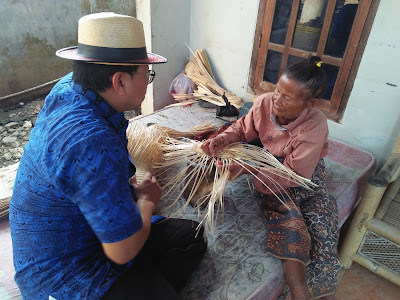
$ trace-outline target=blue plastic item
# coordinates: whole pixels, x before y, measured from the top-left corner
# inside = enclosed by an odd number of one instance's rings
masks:
[[[245,102],[242,107],[240,112],[237,118],[238,119],[247,114],[250,109],[253,105],[253,102]]]

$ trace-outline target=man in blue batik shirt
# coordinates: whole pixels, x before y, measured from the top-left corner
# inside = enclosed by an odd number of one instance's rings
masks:
[[[142,23],[135,18],[111,13],[87,15],[79,20],[78,37],[78,46],[59,50],[56,55],[74,61],[72,73],[64,77],[52,90],[47,97],[21,158],[10,206],[10,224],[16,273],[15,278],[24,299],[47,299],[51,296],[57,299],[180,299],[179,292],[188,276],[200,261],[207,248],[201,232],[196,238],[197,223],[189,220],[167,219],[160,222],[152,222],[152,215],[160,198],[161,190],[152,174],[148,173],[139,186],[133,177],[135,169],[129,159],[126,136],[127,122],[122,112],[139,108],[144,98],[148,84],[153,80],[155,73],[149,70],[148,65],[167,62],[165,58],[146,51]]]

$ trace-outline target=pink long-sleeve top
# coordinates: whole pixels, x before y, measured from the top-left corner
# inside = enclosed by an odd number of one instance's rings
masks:
[[[276,117],[272,111],[272,99],[273,93],[267,93],[256,98],[252,107],[248,113],[236,122],[220,135],[224,136],[227,143],[240,142],[244,141],[248,142],[254,139],[259,138],[266,149],[272,154],[277,157],[284,157],[284,165],[303,177],[310,179],[319,160],[328,153],[328,128],[326,116],[316,108],[305,109],[296,120],[287,125],[279,125],[276,121]],[[278,190],[263,173],[265,173],[278,183],[283,188],[294,187],[298,185],[287,179],[282,178],[267,171],[267,169],[264,169],[259,173],[255,175],[260,178],[274,191]],[[269,194],[270,190],[257,180],[253,180],[255,187],[259,192]]]

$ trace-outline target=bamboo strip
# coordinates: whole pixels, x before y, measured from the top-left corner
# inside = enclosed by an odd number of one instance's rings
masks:
[[[374,217],[377,219],[381,220],[385,214],[390,204],[400,189],[400,180],[396,180],[389,185],[384,194],[376,212]]]
[[[392,226],[383,221],[374,218],[365,223],[365,227],[369,230],[399,245],[400,245],[400,231],[399,229]]]
[[[167,136],[171,138],[177,139],[180,138],[193,138],[198,135],[204,132],[208,131],[212,131],[217,132],[219,128],[215,125],[211,123],[207,123],[198,125],[195,126],[190,128],[189,130],[185,131],[179,131],[174,129],[159,125],[153,125],[160,130]]]
[[[128,145],[128,150],[135,165],[138,170],[138,176],[149,171],[159,179],[164,179],[161,185],[163,192],[162,201],[171,201],[163,213],[176,217],[182,213],[199,189],[205,176],[214,172],[214,178],[211,191],[199,200],[207,205],[200,222],[213,233],[215,225],[215,219],[223,208],[223,196],[226,184],[230,175],[228,166],[233,163],[239,164],[258,180],[278,198],[284,206],[288,205],[282,200],[285,191],[275,193],[272,189],[282,190],[279,184],[268,175],[273,174],[291,181],[299,185],[309,189],[315,186],[310,180],[300,176],[280,163],[275,157],[263,149],[253,145],[238,143],[228,145],[219,152],[216,157],[212,157],[203,152],[201,148],[202,142],[185,138],[180,140],[171,137],[190,137],[211,129],[215,131],[218,129],[212,124],[202,124],[182,132],[158,125],[144,127],[132,121],[127,129]],[[194,182],[185,203],[178,211],[174,212],[172,210],[189,186],[189,182]],[[189,161],[194,168],[187,173],[188,166],[176,174],[169,175],[174,168],[180,165],[186,165]],[[212,171],[215,165],[222,161],[222,167],[216,171]],[[254,167],[258,169],[257,174],[253,173]],[[263,175],[264,179],[259,178],[259,174]],[[271,182],[264,182],[265,178]]]
[[[238,143],[229,145],[219,152],[217,157],[212,157],[205,154],[201,148],[202,142],[186,140],[175,140],[171,138],[166,138],[161,146],[164,158],[158,168],[163,169],[174,165],[185,164],[188,160],[196,167],[187,175],[185,170],[182,171],[168,181],[162,188],[168,198],[175,197],[172,202],[165,210],[171,216],[178,217],[192,199],[206,173],[220,160],[222,164],[221,170],[215,173],[214,181],[212,190],[202,201],[208,203],[200,222],[202,224],[213,233],[215,225],[215,219],[218,215],[219,210],[223,211],[223,192],[229,176],[228,166],[232,163],[237,163],[247,170],[279,199],[286,207],[287,205],[282,199],[284,191],[278,194],[273,191],[266,183],[250,170],[255,166],[259,168],[268,168],[268,172],[293,181],[299,185],[309,189],[316,186],[310,180],[300,176],[280,163],[275,157],[259,147],[247,144]],[[178,184],[189,177],[189,181],[195,177],[192,191],[187,198],[184,206],[176,212],[172,213],[173,208],[187,187],[187,182],[182,189]],[[259,172],[271,181],[271,185],[279,189],[281,188],[267,173]]]
[[[380,264],[377,264],[373,262],[367,258],[357,253],[356,253],[351,256],[351,259],[365,267],[376,274],[390,281],[395,284],[400,286],[400,276],[384,266]]]
[[[162,160],[162,151],[160,147],[160,143],[164,136],[163,132],[155,126],[144,127],[135,122],[130,122],[127,131],[127,137],[128,141],[127,145],[128,151],[135,166],[139,170],[141,174],[148,172],[154,173],[154,166]],[[144,176],[141,178],[137,178],[137,182],[140,183]]]
[[[7,217],[9,215],[10,197],[6,197],[8,198],[0,199],[0,220]]]

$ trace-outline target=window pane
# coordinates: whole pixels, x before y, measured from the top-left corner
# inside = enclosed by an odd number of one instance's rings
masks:
[[[266,61],[266,65],[265,67],[263,80],[266,81],[276,84],[277,83],[279,78],[279,74],[282,57],[282,53],[270,50],[268,50],[268,53]]]
[[[339,71],[339,67],[331,65],[326,64],[322,64],[322,67],[326,75],[327,79],[327,85],[325,89],[325,90],[321,96],[321,98],[326,100],[330,100],[335,84],[337,76]]]
[[[291,9],[293,0],[277,0],[275,8],[274,17],[271,31],[270,42],[283,45],[285,42],[288,25],[290,17]]]
[[[298,63],[308,60],[300,57],[299,57],[291,55],[289,55],[287,67],[288,65],[288,67],[296,63]]]
[[[316,52],[318,44],[325,15],[327,5],[330,0],[304,0],[301,1],[297,18],[295,31],[292,43],[292,47],[308,51]]]
[[[343,56],[354,20],[357,11],[358,5],[358,1],[352,1],[338,0],[336,5],[334,14],[325,50],[325,54],[337,57],[343,57]]]

